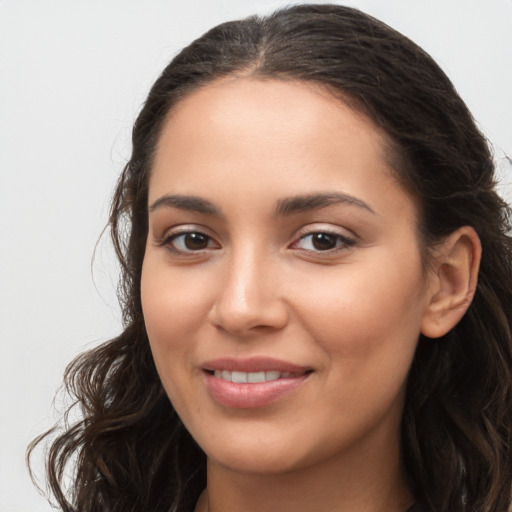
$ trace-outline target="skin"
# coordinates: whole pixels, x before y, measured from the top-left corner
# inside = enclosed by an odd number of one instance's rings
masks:
[[[430,276],[423,268],[416,229],[417,216],[414,202],[395,179],[384,157],[385,139],[372,122],[316,86],[300,83],[246,78],[217,81],[187,96],[169,115],[159,141],[149,185],[149,231],[141,281],[144,316],[155,362],[165,389],[184,424],[208,456],[208,486],[196,510],[223,511],[403,511],[412,501],[399,466],[399,431],[405,383],[420,332],[432,326],[430,308],[440,278]],[[204,362],[223,357],[268,356],[310,368],[312,372],[297,389],[276,402],[252,409],[226,407],[213,399],[204,380]],[[276,215],[276,207],[284,198],[316,194],[344,194],[356,199]],[[217,212],[193,209],[161,198],[167,195],[193,196],[209,202]],[[312,242],[312,233],[330,233],[335,248],[320,251]],[[204,246],[191,244],[182,231],[202,232]]]

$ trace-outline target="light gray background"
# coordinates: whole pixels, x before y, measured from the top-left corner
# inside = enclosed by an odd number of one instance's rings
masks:
[[[117,271],[107,239],[97,245],[95,261],[91,263],[95,245],[107,218],[109,200],[115,180],[128,156],[131,125],[151,84],[175,52],[214,24],[257,12],[262,14],[284,4],[276,1],[220,0],[0,0],[0,512],[44,512],[52,510],[31,486],[23,459],[27,443],[56,419],[50,405],[66,364],[79,352],[111,337],[120,330],[119,314],[114,292]],[[343,3],[367,10],[418,42],[442,65],[472,110],[481,127],[495,145],[497,157],[505,175],[503,193],[512,198],[511,171],[502,155],[512,153],[512,0],[356,0]]]

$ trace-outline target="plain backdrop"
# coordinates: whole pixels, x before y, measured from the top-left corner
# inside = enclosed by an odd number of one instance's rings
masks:
[[[130,128],[149,88],[166,63],[183,46],[219,22],[255,13],[266,13],[285,4],[277,1],[219,0],[0,0],[0,512],[46,512],[52,509],[32,487],[23,457],[27,443],[59,416],[52,410],[52,399],[61,382],[65,366],[77,353],[115,335],[120,329],[120,317],[115,295],[117,270],[107,236],[97,242],[107,219],[110,199],[115,180],[130,153]],[[512,198],[512,171],[504,155],[512,153],[512,0],[356,0],[343,3],[364,9],[411,37],[435,58],[451,78],[480,125],[495,146],[497,162],[503,177],[502,192]],[[59,397],[55,407],[63,407]]]

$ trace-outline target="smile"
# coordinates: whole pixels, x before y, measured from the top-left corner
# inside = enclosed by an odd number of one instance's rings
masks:
[[[295,374],[290,372],[270,371],[248,372],[240,371],[214,370],[214,376],[229,382],[238,383],[260,383],[301,376],[299,374]]]
[[[208,392],[213,401],[222,406],[235,409],[248,409],[264,407],[284,399],[309,380],[310,375],[314,373],[311,368],[300,366],[287,362],[265,357],[255,357],[247,359],[240,359],[227,357],[208,362],[202,367],[205,384]]]

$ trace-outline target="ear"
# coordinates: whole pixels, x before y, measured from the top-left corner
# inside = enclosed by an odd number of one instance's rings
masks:
[[[449,332],[460,320],[466,312],[472,302],[476,288],[481,255],[481,244],[478,236],[473,228],[466,226],[457,230],[447,237],[434,252],[434,260],[429,277],[429,290],[428,303],[422,320],[421,333],[430,338],[437,338]]]

